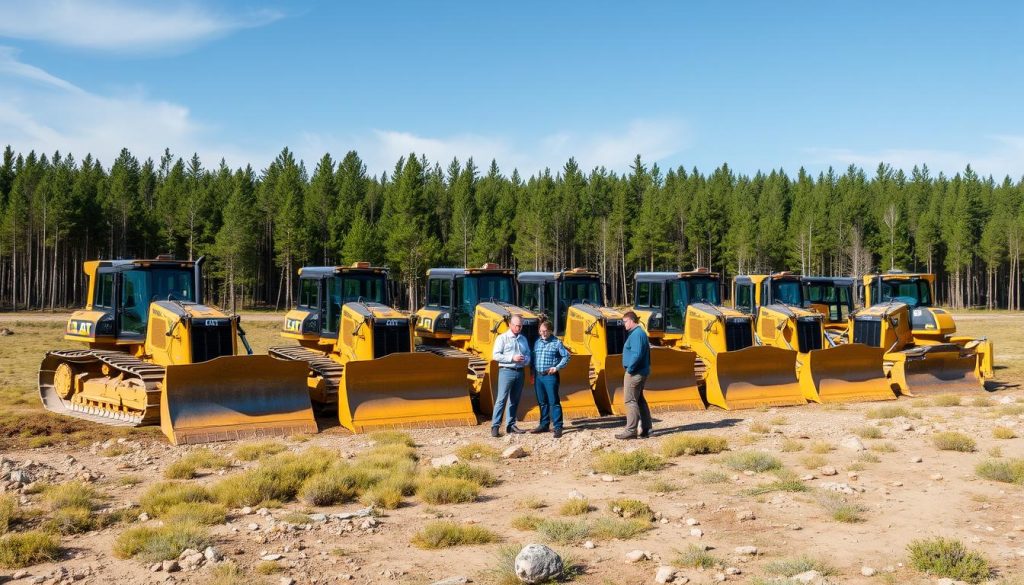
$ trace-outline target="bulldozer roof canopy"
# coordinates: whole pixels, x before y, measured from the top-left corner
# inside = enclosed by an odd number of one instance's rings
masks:
[[[566,278],[580,277],[595,278],[600,276],[598,272],[578,268],[576,269],[554,272],[542,272],[536,271],[520,272],[517,277],[520,282],[539,283],[549,282]]]
[[[448,278],[452,279],[472,274],[479,274],[514,275],[513,269],[497,268],[432,268],[427,270],[427,276],[433,278]]]
[[[387,275],[388,271],[386,268],[374,267],[329,266],[307,266],[299,269],[299,275],[303,278],[325,278],[340,274],[382,274]]]
[[[801,276],[801,282],[812,284],[830,284],[840,286],[851,286],[855,283],[855,279],[851,277],[836,277],[814,276]]]
[[[98,268],[111,268],[117,271],[125,271],[141,267],[188,268],[190,269],[194,267],[196,261],[176,260],[134,259],[123,259],[121,260],[100,260],[88,261],[84,263],[84,269],[87,273]]]
[[[667,282],[681,279],[703,277],[719,278],[719,273],[699,270],[693,271],[685,271],[671,272],[667,271],[657,272],[637,272],[634,277],[637,282]]]

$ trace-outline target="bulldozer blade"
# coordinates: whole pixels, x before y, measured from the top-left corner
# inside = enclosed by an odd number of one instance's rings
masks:
[[[900,394],[911,396],[930,394],[965,392],[974,392],[983,387],[982,382],[976,375],[977,357],[974,353],[963,353],[960,347],[952,344],[937,346],[920,346],[909,351],[886,354],[886,360],[892,360],[889,375],[892,383],[898,386]],[[926,351],[912,351],[922,349]]]
[[[804,396],[807,400],[820,403],[895,400],[896,396],[886,375],[883,366],[884,349],[853,343],[811,351],[803,356],[803,362],[799,367],[799,381]]]
[[[982,380],[987,379],[992,379],[994,376],[994,347],[991,340],[983,338],[980,339],[962,336],[952,336],[950,341],[976,353],[977,356],[975,370],[975,376]]]
[[[559,399],[565,419],[579,419],[596,417],[600,415],[599,409],[592,391],[589,377],[590,363],[590,355],[577,354],[570,356],[569,362],[559,373]],[[540,417],[540,411],[536,397],[534,376],[531,371],[527,378],[518,408],[517,416],[519,421],[537,421]]]
[[[727,410],[753,408],[764,406],[785,406],[806,404],[796,373],[797,352],[790,350],[768,346],[753,346],[736,351],[719,352],[708,365],[705,378],[707,402]]]
[[[395,353],[372,360],[349,361],[345,365],[339,390],[338,413],[340,424],[357,434],[377,429],[470,426],[478,424],[470,396],[467,376],[468,358],[447,357],[425,352]]]
[[[644,397],[651,411],[655,412],[693,410],[704,410],[706,407],[700,395],[697,377],[695,373],[695,353],[663,347],[650,347],[650,372],[644,384]],[[612,414],[623,416],[627,413],[624,400],[624,373],[621,354],[608,355],[605,367],[604,388],[599,389],[607,393]]]
[[[161,396],[161,429],[173,444],[193,444],[227,440],[318,432],[306,385],[308,365],[302,362],[280,360],[266,355],[221,356],[209,361],[195,364],[167,366]]]

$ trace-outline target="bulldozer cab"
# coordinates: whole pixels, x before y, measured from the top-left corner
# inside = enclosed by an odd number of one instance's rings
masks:
[[[882,275],[865,275],[863,278],[865,290],[865,306],[871,306],[879,302],[897,301],[906,304],[912,309],[922,307],[931,308],[934,302],[934,282],[935,278],[933,274],[923,274],[890,272]]]
[[[733,296],[735,308],[744,313],[754,315],[760,306],[775,303],[798,307],[804,307],[804,296],[800,277],[789,272],[781,272],[770,275],[752,275],[738,276],[733,279]]]
[[[804,291],[804,307],[813,309],[824,315],[826,323],[830,325],[846,325],[850,315],[854,310],[854,279],[839,277],[801,277],[801,281]]]
[[[680,335],[685,331],[687,307],[695,303],[704,303],[717,306],[721,304],[719,275],[702,268],[693,271],[683,272],[638,272],[635,276],[634,308],[649,334],[669,334]]]
[[[367,262],[357,262],[349,266],[302,267],[299,271],[299,288],[296,308],[285,316],[283,337],[304,341],[332,344],[338,339],[343,308],[347,302],[370,303],[390,306],[391,297],[388,282],[388,271],[383,268],[371,267]]]
[[[604,306],[603,291],[598,273],[579,268],[574,269],[558,272],[523,272],[518,275],[520,306],[548,318],[554,325],[554,333],[558,338],[565,335],[568,312],[571,306],[582,303],[597,306]]]
[[[514,305],[516,300],[513,270],[500,268],[495,264],[488,263],[479,268],[432,268],[427,271],[426,305],[418,311],[417,333],[427,338],[456,338],[467,340],[472,334],[474,317],[477,305],[484,302],[495,302]]]
[[[157,301],[199,302],[199,286],[202,261],[178,261],[158,259],[151,260],[86,261],[84,270],[90,280],[86,310],[73,315],[67,329],[66,340],[94,342],[105,340],[121,345],[141,344],[145,342],[149,323],[150,303]]]

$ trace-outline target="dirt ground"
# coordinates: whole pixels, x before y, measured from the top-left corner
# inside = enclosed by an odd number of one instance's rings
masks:
[[[570,426],[560,441],[546,435],[489,436],[489,427],[410,430],[422,467],[468,443],[483,443],[501,450],[516,444],[525,448],[527,457],[472,461],[493,471],[500,481],[473,503],[431,506],[410,495],[398,509],[378,511],[375,522],[337,519],[329,515],[358,511],[362,504],[318,508],[295,502],[268,511],[231,509],[226,523],[211,528],[217,550],[243,570],[247,583],[428,583],[462,575],[477,583],[493,582],[500,547],[546,541],[537,532],[513,528],[513,519],[527,513],[555,519],[562,504],[579,491],[597,508],[588,517],[610,516],[607,502],[625,497],[643,500],[658,516],[649,531],[629,540],[593,540],[593,549],[579,543],[551,545],[583,568],[575,583],[652,583],[659,565],[668,565],[691,544],[705,547],[720,563],[707,569],[679,567],[676,583],[770,582],[770,565],[804,555],[834,569],[828,583],[934,583],[938,580],[908,568],[907,544],[915,539],[934,536],[955,538],[984,555],[995,569],[993,581],[1010,583],[1024,571],[1024,512],[1021,486],[978,478],[974,466],[986,460],[1024,459],[1024,315],[971,313],[957,317],[962,334],[987,336],[995,342],[997,379],[987,390],[961,394],[958,406],[952,398],[901,398],[894,402],[734,411],[677,412],[656,414],[655,436],[645,441],[617,441],[613,437],[623,419],[606,419]],[[10,469],[25,469],[48,484],[87,478],[117,509],[139,501],[140,494],[162,480],[166,467],[194,449],[172,447],[154,430],[125,431],[44,416],[35,394],[35,370],[45,349],[69,346],[59,338],[66,315],[0,315],[0,326],[12,329],[15,335],[0,337],[0,453]],[[208,583],[213,579],[212,562],[191,571],[153,572],[148,563],[116,558],[111,549],[118,534],[142,521],[134,520],[100,530],[63,537],[60,561],[28,567],[14,582],[151,583]],[[765,451],[780,459],[810,491],[751,494],[750,489],[776,480],[773,474],[735,471],[725,466],[721,455],[671,457],[663,470],[621,477],[593,472],[594,457],[603,451],[645,449],[655,452],[675,436],[696,434],[725,437],[731,451]],[[502,539],[494,544],[423,550],[412,545],[413,534],[437,517],[488,527]],[[307,440],[286,441],[287,449],[298,452],[317,446],[354,456],[373,446],[370,440],[333,427]],[[280,315],[245,318],[257,352],[274,343]],[[821,503],[827,494],[837,494],[861,509],[860,522],[836,522]],[[943,451],[932,444],[935,433],[958,430],[977,442],[974,452]],[[260,463],[236,461],[232,468],[187,481],[208,485]],[[296,525],[283,521],[286,513],[328,514],[327,521]],[[874,418],[880,404],[906,407],[896,418]],[[39,495],[17,493],[24,508],[44,509]],[[256,568],[275,556],[280,572],[264,577]],[[1017,438],[996,439],[994,427],[1012,428]],[[652,558],[627,563],[626,554],[638,549]],[[215,444],[212,450],[229,455],[239,444]],[[528,500],[541,500],[546,506],[535,510],[523,509]],[[737,547],[757,547],[756,555],[738,553]],[[16,571],[0,569],[0,583]],[[859,432],[864,451],[851,444]]]

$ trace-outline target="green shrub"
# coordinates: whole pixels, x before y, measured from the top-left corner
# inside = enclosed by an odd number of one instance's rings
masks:
[[[464,460],[483,459],[496,460],[500,458],[500,452],[496,449],[490,446],[480,443],[473,443],[461,446],[455,452],[458,457]]]
[[[708,435],[678,435],[667,438],[661,445],[661,452],[666,457],[675,457],[683,455],[716,454],[729,448],[726,438]]]
[[[191,523],[201,525],[215,525],[224,523],[228,512],[223,505],[210,502],[182,502],[173,505],[166,510],[160,518],[167,523]]]
[[[939,537],[937,538],[914,540],[908,546],[911,565],[916,569],[937,576],[950,578],[976,584],[988,579],[991,574],[991,570],[986,559],[978,553],[968,550],[960,541]]]
[[[589,502],[586,498],[578,498],[574,497],[566,501],[560,508],[560,514],[564,516],[574,516],[586,514],[593,510],[593,509]]]
[[[370,434],[369,438],[378,445],[393,445],[391,444],[404,445],[410,447],[415,447],[415,443],[411,437],[406,433],[398,431],[377,431]]]
[[[845,523],[858,523],[864,520],[863,515],[866,510],[862,505],[849,501],[838,494],[832,493],[824,493],[817,500],[828,513],[833,520]]]
[[[522,509],[534,510],[546,507],[546,504],[542,499],[530,496],[518,501],[517,506]]]
[[[11,569],[16,569],[55,560],[60,552],[60,540],[54,535],[39,531],[31,531],[29,532],[8,534],[0,537],[0,568]]]
[[[462,525],[448,521],[437,521],[429,523],[413,536],[412,543],[417,547],[427,549],[437,549],[463,545],[482,544],[487,544],[498,540],[498,536],[485,528],[475,525]]]
[[[193,451],[176,461],[166,468],[164,474],[167,479],[191,479],[197,476],[197,470],[204,469],[208,470],[219,469],[224,469],[230,466],[230,461],[226,458],[206,448]]]
[[[1020,485],[1024,485],[1024,459],[1010,459],[1006,460],[987,460],[980,463],[976,466],[975,471],[977,475],[985,479],[1007,483],[1012,483]]]
[[[972,452],[976,450],[976,443],[972,438],[965,434],[957,432],[948,431],[937,433],[932,437],[933,443],[939,450],[948,450],[960,452]]]
[[[780,560],[768,563],[765,567],[764,571],[770,575],[786,577],[792,577],[796,575],[810,571],[815,571],[824,576],[834,576],[838,571],[830,565],[822,561],[806,555],[802,555],[794,558]]]
[[[137,558],[145,562],[154,562],[177,559],[183,550],[190,548],[202,550],[212,542],[206,531],[200,525],[183,522],[167,524],[158,527],[150,526],[141,526],[128,529],[117,537],[114,544],[114,555],[120,558]]]
[[[708,552],[705,547],[691,544],[684,550],[678,552],[672,563],[677,566],[688,568],[710,569],[717,565],[722,564],[722,560]]]
[[[645,485],[648,491],[656,493],[671,493],[679,490],[680,486],[668,480],[662,479],[656,479]]]
[[[140,505],[143,510],[154,517],[159,517],[172,507],[182,503],[210,502],[213,498],[210,493],[202,486],[176,482],[164,482],[153,485],[141,496]]]
[[[444,504],[463,503],[475,501],[479,497],[480,488],[479,484],[463,479],[447,477],[437,477],[422,482],[417,489],[417,495],[424,501],[431,504]]]
[[[764,452],[754,451],[741,451],[725,455],[722,459],[722,463],[731,469],[743,471],[763,472],[781,468],[782,464],[780,460],[772,455]]]
[[[322,473],[314,475],[304,481],[298,493],[298,497],[303,501],[313,506],[331,506],[347,502],[354,499],[358,496],[351,474],[347,473],[347,468],[334,467]]]
[[[240,446],[234,451],[233,456],[237,459],[245,461],[254,461],[261,458],[278,454],[286,450],[286,446],[279,442],[271,441],[255,443]]]
[[[623,540],[628,540],[651,529],[651,525],[650,521],[635,518],[625,519],[599,518],[593,524],[590,531],[593,538],[604,540],[616,539]]]
[[[366,504],[385,509],[395,509],[400,506],[405,496],[409,495],[415,491],[415,484],[411,475],[401,475],[388,478],[365,490],[360,498]]]
[[[257,467],[224,479],[214,485],[211,491],[216,500],[230,507],[265,505],[276,505],[281,502],[290,501],[295,497],[307,479],[328,469],[336,458],[334,454],[321,449],[311,448],[301,454],[283,453],[266,459]]]
[[[590,526],[584,519],[574,520],[548,519],[540,519],[535,523],[534,528],[546,541],[564,544],[573,544],[581,542],[592,536]]]
[[[645,503],[641,501],[633,499],[619,499],[609,502],[608,506],[609,510],[621,517],[626,518],[635,518],[644,519],[649,522],[654,520],[654,514],[650,507]]]
[[[665,463],[662,458],[644,449],[640,449],[632,452],[611,452],[601,453],[597,458],[594,464],[594,468],[597,472],[623,476],[636,474],[641,471],[655,471],[664,467]]]
[[[525,531],[531,531],[536,530],[539,524],[542,520],[539,516],[529,515],[521,515],[514,518],[511,524],[515,529]]]
[[[95,509],[98,492],[91,486],[79,481],[50,485],[45,489],[43,498],[48,504],[52,510],[59,510],[65,508],[83,508],[89,510]]]
[[[724,472],[719,470],[710,469],[706,470],[702,470],[697,479],[703,484],[712,484],[725,483],[730,481],[730,477]]]
[[[0,535],[5,533],[22,520],[22,513],[20,509],[18,500],[12,495],[4,494],[0,494]]]
[[[744,492],[749,495],[760,495],[773,492],[805,492],[811,489],[794,474],[784,469],[776,470],[777,480],[748,489]]]
[[[441,467],[430,471],[430,477],[449,477],[463,479],[473,482],[485,487],[490,487],[496,485],[497,480],[492,472],[484,468],[460,462],[455,464]]]

